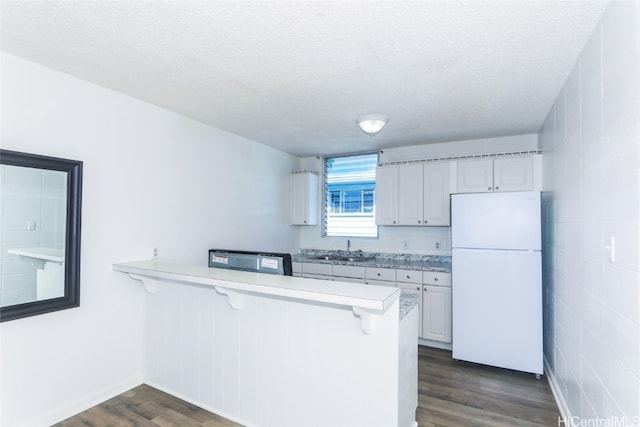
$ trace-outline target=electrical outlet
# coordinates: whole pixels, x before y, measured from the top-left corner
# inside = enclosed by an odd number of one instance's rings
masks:
[[[441,242],[442,241],[436,240],[434,242],[434,249],[437,250],[441,250]]]
[[[409,241],[407,240],[403,240],[403,249],[409,249],[410,247]]]
[[[158,259],[159,257],[159,247],[158,249],[157,247],[153,249],[153,259]]]
[[[615,262],[616,252],[615,242],[615,238],[614,236],[610,236],[608,240],[608,245],[606,246],[607,254],[607,258],[609,262]]]

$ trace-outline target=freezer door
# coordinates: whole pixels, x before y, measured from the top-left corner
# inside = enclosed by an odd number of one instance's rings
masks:
[[[498,193],[455,194],[451,196],[452,222],[452,248],[477,248],[496,249],[541,250],[541,215],[540,192],[506,192]]]
[[[506,251],[456,249],[452,251],[452,338],[453,358],[500,367],[538,374],[543,373],[541,258],[540,252],[528,251]]]

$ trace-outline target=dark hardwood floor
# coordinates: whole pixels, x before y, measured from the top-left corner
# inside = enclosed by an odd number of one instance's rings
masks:
[[[419,399],[416,419],[420,427],[461,426],[513,427],[517,426],[530,427],[543,427],[558,426],[560,414],[545,376],[536,381],[535,375],[459,361],[454,361],[451,357],[451,352],[419,346]]]
[[[535,380],[534,375],[451,360],[451,352],[420,346],[419,351],[419,401],[416,419],[420,427],[458,427],[473,426],[510,427],[557,426],[560,415],[546,379]],[[146,385],[142,385],[55,425],[59,427],[77,427],[81,426],[110,427],[140,426],[159,427],[177,426],[182,427],[210,427],[237,426],[239,425]]]

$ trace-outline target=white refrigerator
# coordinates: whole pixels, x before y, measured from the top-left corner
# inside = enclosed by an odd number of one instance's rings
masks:
[[[452,264],[452,358],[541,375],[543,371],[541,241],[541,209],[540,192],[505,192],[494,193],[455,194],[451,196]]]

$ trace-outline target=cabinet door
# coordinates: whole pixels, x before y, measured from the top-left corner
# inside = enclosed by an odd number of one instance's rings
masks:
[[[527,157],[498,158],[494,160],[494,177],[495,191],[529,191],[533,190],[533,157]]]
[[[396,225],[398,220],[398,166],[381,166],[376,169],[376,200],[375,204],[376,224],[381,225]]]
[[[423,164],[414,164],[412,165],[403,165],[399,167],[398,214],[398,223],[401,225],[423,225],[423,187],[424,183],[423,176]]]
[[[452,322],[451,315],[451,288],[447,287],[423,285],[423,333],[422,338],[443,342],[451,343],[451,326]]]
[[[312,173],[295,173],[291,175],[291,204],[290,208],[292,225],[317,225],[318,219],[318,176]]]
[[[493,160],[489,159],[484,160],[462,160],[457,163],[457,189],[459,193],[484,192],[493,191]]]
[[[449,162],[439,162],[437,163],[429,163],[424,165],[424,198],[423,215],[424,225],[441,226],[450,226],[450,200],[449,177]]]

